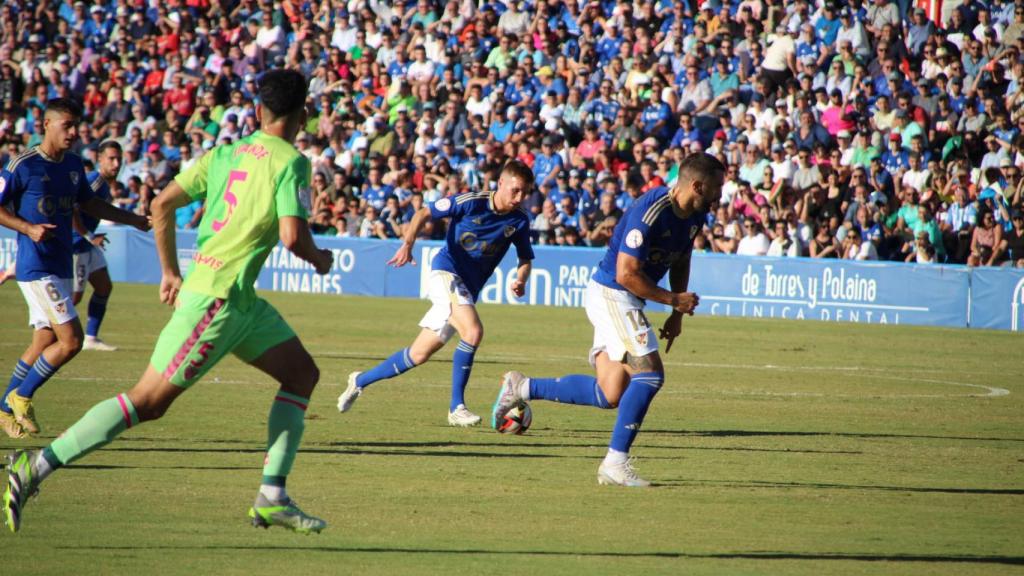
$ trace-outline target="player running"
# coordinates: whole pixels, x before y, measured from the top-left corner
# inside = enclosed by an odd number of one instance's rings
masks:
[[[658,350],[656,337],[642,310],[648,300],[671,306],[673,311],[659,332],[666,341],[666,353],[680,332],[683,314],[691,314],[700,301],[696,293],[687,292],[693,239],[703,226],[707,207],[720,196],[725,169],[719,160],[699,152],[689,156],[681,163],[677,185],[671,190],[661,187],[647,192],[631,206],[615,229],[607,251],[586,291],[585,304],[587,315],[594,328],[593,344],[589,356],[598,376],[573,374],[558,378],[528,378],[516,370],[506,373],[492,412],[492,427],[500,427],[506,413],[518,402],[524,400],[544,400],[618,410],[608,452],[598,470],[598,483],[633,487],[645,487],[651,484],[637,475],[629,459],[629,451],[652,401],[664,382],[664,369]],[[658,282],[669,273],[670,291],[658,287]]]
[[[105,315],[107,304],[113,288],[103,250],[107,240],[105,234],[96,234],[99,220],[76,210],[73,222],[73,271],[74,275],[72,302],[76,307],[83,298],[87,282],[93,286],[93,292],[88,305],[88,318],[85,331],[84,350],[115,351],[116,347],[105,343],[98,337],[99,329]],[[111,201],[110,183],[114,182],[120,170],[122,161],[122,148],[118,142],[109,139],[98,147],[98,171],[89,175],[90,185],[95,195],[107,202]]]
[[[503,166],[496,191],[469,193],[443,198],[427,207],[423,207],[414,215],[401,246],[387,264],[399,267],[413,262],[412,251],[418,232],[429,219],[450,218],[445,245],[433,259],[427,293],[433,305],[419,323],[423,329],[410,346],[396,352],[383,362],[366,372],[354,372],[349,375],[347,388],[338,399],[339,412],[347,412],[366,387],[380,380],[392,378],[424,363],[443,347],[455,332],[459,333],[460,341],[453,356],[451,397],[448,415],[449,425],[464,427],[478,425],[482,418],[466,409],[464,393],[471,372],[475,353],[483,337],[483,327],[475,307],[478,294],[512,244],[516,247],[519,268],[511,289],[517,297],[523,296],[534,256],[530,242],[529,215],[519,206],[530,192],[533,181],[532,170],[522,162],[513,160]]]
[[[29,322],[34,330],[32,342],[19,359],[0,404],[0,426],[8,436],[15,438],[40,432],[33,404],[34,394],[64,365],[82,349],[82,327],[71,297],[72,259],[72,216],[76,203],[82,212],[93,217],[131,225],[143,231],[149,230],[149,219],[116,208],[94,194],[88,183],[81,158],[69,151],[77,139],[82,112],[80,106],[72,100],[60,98],[49,101],[44,116],[44,138],[39,145],[12,159],[0,174],[0,225],[18,232],[17,247],[16,279],[29,308]]]
[[[306,121],[305,104],[308,85],[301,73],[291,70],[273,70],[261,77],[257,110],[262,129],[237,143],[212,149],[165,188],[152,203],[157,248],[162,268],[160,300],[177,308],[160,335],[148,367],[134,388],[96,405],[52,444],[40,450],[16,452],[9,457],[7,490],[4,496],[5,520],[12,531],[19,530],[26,502],[50,473],[111,442],[117,435],[139,423],[160,418],[175,400],[229,352],[276,379],[281,384],[270,409],[268,428],[268,446],[261,485],[249,515],[257,527],[281,526],[297,532],[320,532],[327,523],[303,512],[286,494],[285,484],[303,434],[305,409],[319,377],[318,368],[291,328],[269,303],[255,295],[254,282],[267,256],[280,239],[288,249],[324,274],[332,267],[332,253],[316,248],[307,225],[307,203],[311,173],[310,161],[290,144]],[[183,284],[175,248],[174,210],[205,197],[207,210],[200,223],[196,254]]]

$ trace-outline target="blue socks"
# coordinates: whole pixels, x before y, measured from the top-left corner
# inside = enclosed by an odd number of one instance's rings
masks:
[[[19,358],[19,360],[13,372],[8,386],[4,394],[3,398],[0,398],[0,410],[9,414],[13,412],[8,404],[6,399],[8,394],[18,389],[31,368],[32,367]]]
[[[660,389],[664,380],[664,375],[656,372],[636,373],[631,378],[630,383],[620,400],[616,422],[613,431],[610,444],[610,449],[627,454],[638,433],[649,406]]]
[[[569,404],[592,406],[604,409],[610,408],[608,401],[598,385],[595,377],[586,375],[574,374],[555,379],[545,378],[531,378],[529,382],[529,399],[540,399]]]
[[[356,380],[356,384],[359,388],[363,388],[380,380],[392,378],[397,376],[407,371],[416,366],[412,360],[409,352],[409,348],[405,348],[394,353],[387,359],[370,370],[359,375]]]
[[[465,404],[464,393],[466,387],[469,379],[476,350],[476,347],[464,341],[460,340],[452,359],[453,364],[452,369],[452,391],[450,407],[450,411],[454,411],[460,404]]]
[[[58,369],[49,364],[43,355],[40,355],[36,362],[27,373],[18,388],[18,394],[25,398],[32,398],[36,390],[48,381]]]
[[[88,305],[88,318],[86,332],[86,336],[96,337],[105,314],[109,296],[102,296],[94,292],[92,295]]]

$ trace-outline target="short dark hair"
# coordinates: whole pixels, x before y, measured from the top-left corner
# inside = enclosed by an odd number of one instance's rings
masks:
[[[55,112],[69,115],[76,119],[81,118],[83,113],[82,106],[75,100],[68,98],[57,98],[48,101],[46,107],[46,113]]]
[[[680,181],[686,180],[691,181],[696,180],[707,181],[714,178],[723,179],[726,168],[721,161],[713,156],[700,152],[687,155],[680,164],[678,172]]]
[[[284,117],[304,109],[308,88],[307,80],[301,72],[288,69],[274,69],[262,75],[259,81],[259,92],[261,104],[272,113],[274,117]]]
[[[123,153],[122,145],[115,140],[111,139],[103,142],[98,146],[97,151],[100,155],[101,154],[110,149],[116,149],[119,153]]]
[[[502,176],[507,175],[521,179],[528,184],[534,182],[534,174],[531,168],[522,161],[513,159],[507,162],[503,167],[501,171]]]

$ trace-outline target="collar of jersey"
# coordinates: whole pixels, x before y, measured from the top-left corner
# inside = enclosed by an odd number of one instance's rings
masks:
[[[60,163],[63,159],[63,154],[60,159],[56,159],[48,155],[43,151],[39,145],[37,145],[33,148],[35,148],[39,155],[45,160],[54,163]]]

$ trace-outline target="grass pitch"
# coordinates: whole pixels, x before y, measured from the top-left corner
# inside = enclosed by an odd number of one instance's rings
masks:
[[[317,359],[324,376],[309,408],[304,442],[288,490],[303,507],[331,524],[319,537],[252,529],[245,514],[258,486],[265,445],[266,418],[275,388],[269,378],[229,358],[177,402],[165,419],[129,431],[112,445],[55,474],[26,509],[21,533],[1,535],[6,567],[13,574],[479,574],[493,572],[540,574],[1024,574],[1024,342],[1019,334],[942,329],[698,317],[685,319],[683,335],[666,358],[667,382],[651,409],[634,449],[642,475],[660,484],[651,490],[626,490],[596,485],[596,469],[605,451],[615,412],[534,402],[534,426],[526,437],[504,437],[486,428],[454,429],[446,426],[451,346],[426,366],[369,388],[350,413],[339,415],[334,405],[349,371],[367,368],[412,340],[426,301],[268,294]],[[43,436],[29,440],[0,440],[2,449],[45,444],[97,402],[129,387],[142,372],[169,311],[158,303],[154,286],[117,285],[102,336],[123,350],[110,354],[83,352],[36,395]],[[487,415],[503,371],[514,368],[539,377],[590,371],[585,359],[592,334],[582,309],[481,306],[486,331],[467,394],[470,408]],[[0,289],[0,369],[6,374],[30,338],[21,294],[10,284]]]

